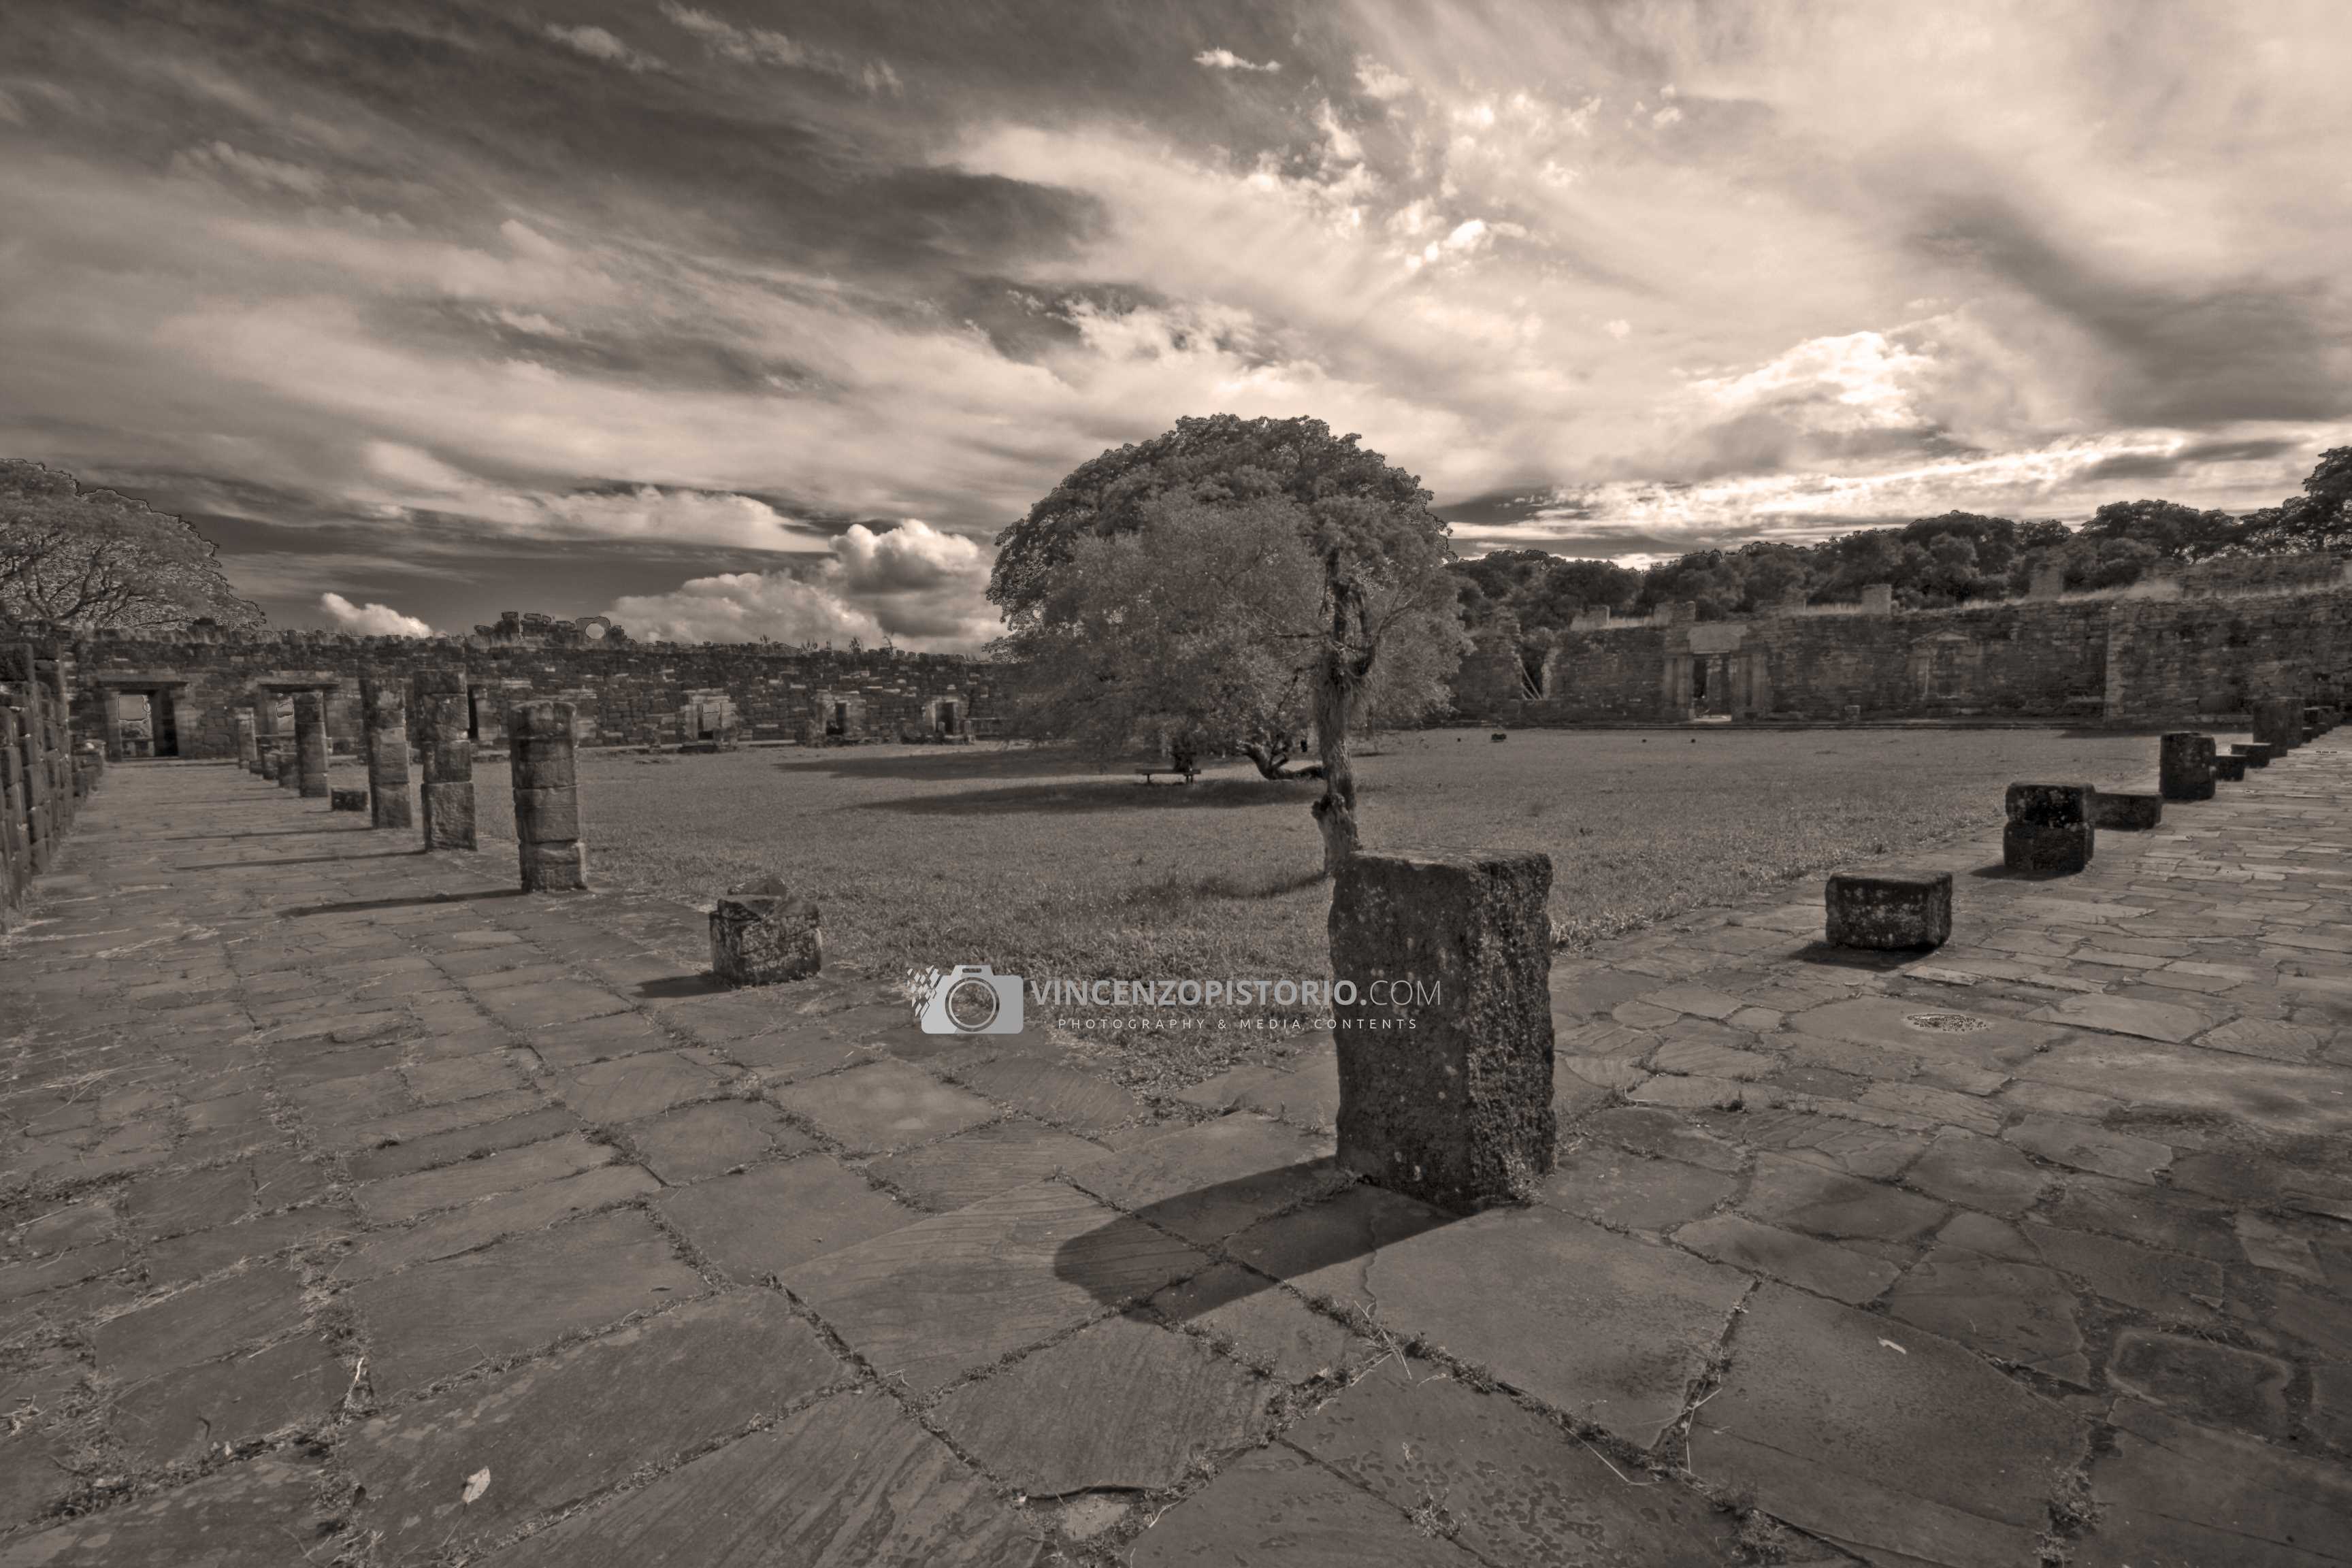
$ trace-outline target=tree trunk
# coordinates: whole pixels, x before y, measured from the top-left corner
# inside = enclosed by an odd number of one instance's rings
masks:
[[[1344,649],[1333,648],[1316,692],[1315,718],[1325,791],[1312,810],[1324,844],[1324,876],[1332,878],[1359,847],[1360,837],[1356,816],[1356,790],[1348,746],[1355,683]]]
[[[1243,742],[1238,750],[1253,763],[1265,779],[1278,781],[1323,778],[1324,773],[1319,763],[1293,767],[1286,765],[1290,746],[1286,740],[1277,750],[1258,740]]]

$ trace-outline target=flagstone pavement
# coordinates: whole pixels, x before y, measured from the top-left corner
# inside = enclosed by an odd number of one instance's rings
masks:
[[[1327,1159],[1337,1076],[1328,1046],[1150,1102],[1034,1039],[932,1037],[855,978],[730,994],[701,981],[693,911],[623,895],[519,896],[503,855],[426,855],[223,765],[144,763],[110,772],[0,966],[0,1564],[873,1564],[1696,1565],[1742,1562],[2288,1567],[2352,1559],[2352,748],[2329,736],[2139,834],[2104,832],[2088,872],[2041,883],[2000,877],[1992,839],[1915,858],[1958,871],[1955,941],[1928,956],[1873,963],[1821,948],[1817,898],[1691,916],[1554,968],[1562,1154],[1537,1203],[1459,1220],[1336,1174]]]

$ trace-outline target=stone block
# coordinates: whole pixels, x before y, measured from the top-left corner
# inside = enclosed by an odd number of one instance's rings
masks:
[[[2273,748],[2269,744],[2259,742],[2250,743],[2233,743],[2231,748],[2231,754],[2241,758],[2245,766],[2251,768],[2266,768],[2273,754]]]
[[[1826,942],[1837,947],[1881,950],[1931,949],[1941,945],[1949,939],[1953,882],[1948,872],[1834,873],[1825,885]]]
[[[409,740],[405,701],[402,689],[368,673],[361,679],[372,826],[377,828],[405,828],[411,826]]]
[[[713,975],[731,986],[762,985],[803,978],[822,970],[823,943],[818,908],[812,900],[795,895],[781,879],[771,878],[736,887],[718,901],[709,918]]]
[[[2252,737],[2254,742],[2270,745],[2273,755],[2284,754],[2301,743],[2303,739],[2300,704],[2287,699],[2274,699],[2253,703],[2252,714]]]
[[[337,788],[330,792],[331,810],[341,812],[361,812],[368,809],[369,795],[367,790]]]
[[[2095,832],[2091,817],[2095,791],[2087,784],[2020,783],[2010,785],[2006,796],[2007,822],[2003,837],[2003,865],[2012,872],[2038,876],[2080,872],[2093,858]]]
[[[2245,758],[2233,754],[2216,754],[2212,760],[2213,777],[2220,782],[2242,782],[2245,776],[2247,763]]]
[[[426,848],[475,848],[477,845],[476,814],[473,784],[469,781],[458,783],[428,782],[422,786],[425,822],[424,828]]]
[[[2092,823],[2095,828],[2128,831],[2144,831],[2157,827],[2161,820],[2163,798],[2159,794],[2098,791],[2092,800]]]
[[[519,845],[520,887],[525,892],[581,890],[585,889],[584,848],[578,841],[550,843],[522,843]]]
[[[513,791],[518,840],[523,843],[553,844],[577,840],[581,837],[576,790],[572,788],[517,788]]]
[[[1553,1167],[1556,1124],[1553,1099],[1554,1049],[1549,995],[1550,861],[1541,854],[1470,855],[1387,853],[1353,856],[1336,878],[1328,926],[1334,987],[1352,987],[1352,1000],[1338,1003],[1339,1160],[1377,1184],[1460,1212],[1528,1197]]]
[[[2169,732],[2161,737],[2159,757],[2159,792],[2166,800],[2188,802],[2209,800],[2214,796],[2215,745],[2210,735],[2191,731]]]
[[[275,753],[273,760],[276,780],[279,787],[290,790],[295,789],[299,783],[296,756],[291,750],[281,750]]]
[[[294,698],[295,745],[299,795],[307,798],[326,798],[331,794],[328,781],[329,751],[323,691],[318,690],[297,691]]]

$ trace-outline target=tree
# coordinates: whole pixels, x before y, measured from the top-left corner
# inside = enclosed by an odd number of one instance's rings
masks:
[[[2242,527],[2238,517],[2219,510],[2201,510],[2161,499],[2110,503],[2101,506],[2078,531],[2078,536],[2096,540],[2132,540],[2147,546],[2158,557],[2197,562],[2224,553],[2242,543]]]
[[[2248,516],[2243,543],[2250,552],[2263,553],[2313,552],[2352,548],[2352,446],[2326,450],[2303,486],[2304,494]]]
[[[1359,836],[1349,734],[1372,712],[1393,723],[1436,703],[1465,645],[1445,532],[1417,479],[1312,418],[1244,420],[1223,415],[1180,420],[1173,431],[1085,463],[1000,536],[988,595],[1008,616],[1004,652],[1032,661],[1040,709],[1098,749],[1151,732],[1172,750],[1228,741],[1271,777],[1319,777],[1325,788],[1314,809],[1329,873],[1357,848]],[[1319,762],[1303,769],[1286,765],[1301,710],[1314,731]]]
[[[26,461],[0,460],[0,622],[44,623],[83,633],[105,629],[166,635],[205,619],[236,631],[258,630],[265,620],[257,606],[236,597],[215,563],[214,547],[183,521],[108,490],[83,490],[69,474]]]

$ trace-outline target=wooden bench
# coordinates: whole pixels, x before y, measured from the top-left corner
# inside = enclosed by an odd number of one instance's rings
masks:
[[[1197,769],[1154,768],[1138,769],[1141,782],[1150,786],[1158,775],[1166,774],[1179,777],[1183,784],[1189,784],[1197,775]]]

